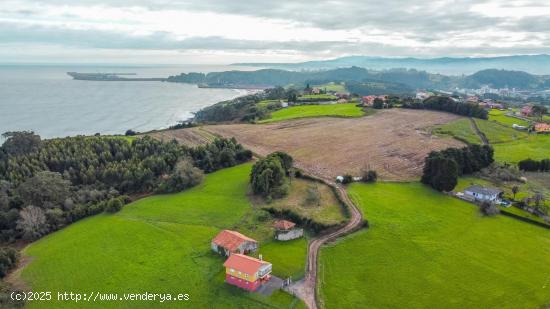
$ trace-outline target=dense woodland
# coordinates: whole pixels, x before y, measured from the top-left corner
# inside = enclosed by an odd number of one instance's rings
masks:
[[[455,102],[452,98],[444,96],[433,96],[421,102],[416,101],[412,100],[404,101],[402,108],[437,110],[438,111],[444,111],[456,114],[465,116],[478,118],[483,119],[488,119],[488,111],[482,107],[477,104],[467,103]]]
[[[452,191],[457,184],[459,176],[472,173],[478,171],[494,162],[493,156],[494,154],[492,147],[485,145],[472,145],[462,148],[450,148],[440,151],[432,151],[425,160],[425,164],[421,181],[439,191]]]
[[[203,172],[208,173],[246,161],[252,157],[252,153],[244,148],[233,139],[218,139],[204,146],[193,148],[180,145],[175,141],[163,142],[147,136],[136,138],[130,142],[126,139],[114,137],[87,137],[83,136],[44,140],[31,132],[16,132],[3,135],[8,138],[0,148],[0,240],[5,243],[22,238],[32,240],[80,219],[103,211],[116,212],[129,200],[128,195],[158,192],[176,192],[194,186],[201,181]]]

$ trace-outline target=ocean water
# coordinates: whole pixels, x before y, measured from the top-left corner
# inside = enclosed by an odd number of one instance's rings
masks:
[[[55,65],[0,65],[0,133],[23,130],[31,130],[45,138],[96,134],[122,134],[130,128],[139,132],[164,128],[192,117],[192,113],[212,104],[246,94],[245,90],[223,89],[201,89],[195,85],[160,82],[119,82],[81,81],[73,80],[66,72],[136,73],[138,77],[165,77],[185,72],[209,72],[236,69],[228,66],[129,66]]]

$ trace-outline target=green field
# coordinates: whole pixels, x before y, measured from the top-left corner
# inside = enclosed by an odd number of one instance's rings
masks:
[[[315,86],[315,87],[326,90],[327,91],[344,92],[346,91],[345,84],[341,83],[336,83],[332,82],[330,83],[324,84]]]
[[[125,206],[122,211],[114,215],[101,214],[73,224],[34,243],[24,250],[24,254],[33,260],[22,272],[22,278],[35,291],[52,291],[56,296],[58,291],[116,293],[189,293],[191,300],[185,303],[175,302],[162,304],[168,308],[284,308],[303,307],[302,303],[292,296],[280,291],[269,297],[248,293],[224,283],[223,258],[210,251],[210,241],[221,229],[239,225],[240,220],[252,211],[247,197],[248,181],[251,165],[246,164],[207,175],[202,184],[182,193],[149,197]],[[302,275],[305,258],[306,244],[302,241],[280,244],[260,243],[260,252],[266,244],[266,259],[273,263],[274,273]],[[28,307],[49,308],[148,308],[159,303],[147,301],[84,303],[71,302],[29,302]],[[287,255],[282,254],[279,250],[293,252]]]
[[[510,127],[514,124],[520,125],[523,126],[529,126],[530,124],[529,122],[524,120],[512,117],[507,116],[505,115],[511,111],[503,111],[492,109],[489,113],[489,121],[492,121],[497,122],[504,125],[508,127]]]
[[[449,135],[454,137],[459,140],[467,142],[471,144],[479,144],[482,142],[480,137],[476,133],[472,127],[471,121],[466,118],[462,118],[436,127],[432,132],[438,135]]]
[[[507,126],[494,122],[487,120],[478,119],[474,119],[478,127],[485,135],[489,141],[490,144],[495,144],[515,141],[525,139],[528,135],[525,131],[521,131],[511,128],[511,126]]]
[[[254,198],[254,204],[263,208],[272,208],[278,210],[288,209],[303,217],[309,218],[316,222],[327,225],[335,225],[340,224],[347,220],[343,208],[331,188],[326,185],[312,181],[298,178],[293,178],[288,195],[282,198],[273,200],[268,203],[264,199],[258,198]],[[319,193],[320,199],[318,204],[307,204],[305,201],[307,194],[307,189],[311,186],[316,187]]]
[[[329,94],[306,94],[308,95],[303,95],[299,97],[298,96],[298,101],[308,100],[308,101],[312,100],[327,101],[336,100],[337,98],[336,96]]]
[[[321,250],[320,280],[321,286],[320,294],[326,308],[535,308],[550,303],[550,232],[545,229],[503,216],[481,217],[476,206],[442,194],[418,183],[378,183],[369,185],[357,184],[350,185],[350,192],[370,223],[369,229],[357,233]]]
[[[359,117],[364,115],[363,109],[353,104],[337,104],[315,105],[305,105],[293,106],[275,111],[272,114],[270,119],[259,121],[259,123],[266,123],[300,118],[317,117],[329,116],[332,117]]]
[[[498,144],[493,145],[495,152],[495,158],[497,161],[504,162],[515,163],[528,158],[539,160],[550,157],[550,135],[541,135],[529,134],[526,138],[516,141]]]
[[[488,120],[475,119],[479,128],[486,136],[495,151],[494,157],[497,161],[502,162],[515,163],[528,158],[539,160],[549,157],[550,151],[550,135],[538,134],[529,134],[524,131],[519,131],[500,123],[494,121]],[[473,144],[480,144],[481,140],[470,126],[469,120],[464,118],[457,120],[448,123],[434,128],[432,132],[438,135],[445,136],[451,136],[463,141]]]

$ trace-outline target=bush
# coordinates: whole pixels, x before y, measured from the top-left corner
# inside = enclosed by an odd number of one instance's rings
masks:
[[[201,170],[193,166],[189,160],[185,159],[178,162],[175,167],[173,172],[165,181],[161,183],[157,189],[157,192],[164,193],[172,193],[179,192],[194,186],[198,184],[202,181],[203,175]]]
[[[105,212],[110,213],[115,213],[121,210],[123,205],[122,201],[118,198],[113,198],[107,202],[105,209]]]
[[[18,254],[16,250],[14,248],[8,247],[2,247],[4,248],[0,248],[0,278],[3,278],[12,268],[16,266],[18,258]]]
[[[500,212],[498,207],[495,203],[487,202],[489,201],[484,201],[480,206],[480,210],[483,215],[488,216],[492,216],[496,215]]]
[[[353,177],[349,174],[345,174],[343,177],[342,184],[348,184],[353,182]]]
[[[125,134],[127,136],[134,136],[138,133],[135,131],[130,129],[126,131]]]
[[[373,170],[367,170],[369,171],[365,171],[362,177],[362,181],[365,182],[369,183],[372,182],[376,182],[377,180],[377,172]]]
[[[294,174],[294,175],[296,178],[300,178],[303,177],[303,174],[301,170],[296,170]]]
[[[306,193],[305,202],[304,200],[305,205],[314,205],[318,206],[320,205],[321,197],[318,187],[315,185],[311,185],[306,189]]]

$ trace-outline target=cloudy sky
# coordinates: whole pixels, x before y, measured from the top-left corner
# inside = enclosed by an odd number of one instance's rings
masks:
[[[324,1],[276,0],[4,0],[0,0],[0,62],[139,63],[165,63],[170,64],[252,62],[289,62],[357,55],[398,57],[483,56],[550,53],[550,1],[546,0],[383,0],[336,0]]]

